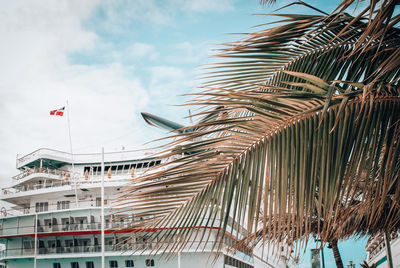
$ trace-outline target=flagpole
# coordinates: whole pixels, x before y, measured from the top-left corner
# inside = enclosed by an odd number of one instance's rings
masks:
[[[66,100],[67,116],[68,127],[69,137],[70,149],[72,164],[72,177],[74,178],[75,182],[75,195],[76,207],[78,207],[77,182],[77,178],[75,178],[74,173],[74,159],[72,143],[71,133],[70,120],[69,109],[69,105],[68,100]]]
[[[34,223],[34,268],[37,268],[37,212],[35,212]]]
[[[101,167],[101,267],[104,268],[105,266],[105,254],[104,256],[105,249],[104,240],[105,242],[104,235],[105,224],[104,207],[104,168],[105,170],[104,161],[104,147],[102,147],[102,151],[101,156],[102,154]]]

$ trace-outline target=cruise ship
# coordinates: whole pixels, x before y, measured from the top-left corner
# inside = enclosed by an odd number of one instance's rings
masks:
[[[135,217],[116,217],[112,210],[114,202],[128,181],[167,160],[155,158],[152,151],[125,151],[109,153],[75,154],[49,149],[39,149],[24,156],[17,156],[16,163],[18,174],[13,177],[11,187],[1,189],[0,199],[5,205],[1,208],[0,229],[0,242],[3,246],[0,256],[0,267],[15,268],[95,268],[105,267],[109,268],[122,267],[161,267],[165,268],[202,267],[236,267],[251,268],[255,267],[251,249],[245,253],[240,251],[232,252],[227,247],[233,244],[236,238],[227,236],[225,240],[226,246],[219,252],[212,252],[212,239],[206,243],[194,241],[194,245],[200,244],[201,251],[196,251],[197,246],[185,249],[180,253],[168,258],[164,255],[151,253],[152,245],[146,242],[145,235],[130,227]],[[104,188],[104,226],[102,229],[102,205],[101,192]],[[129,244],[123,241],[134,233],[136,238]],[[104,236],[104,246],[102,247],[102,232]],[[104,173],[102,177],[102,162],[104,166]],[[216,231],[211,228],[210,232]]]
[[[179,253],[168,254],[172,245],[176,245],[178,238],[168,243],[164,243],[159,251],[154,251],[157,242],[150,242],[146,237],[153,232],[162,232],[166,230],[153,229],[149,230],[137,229],[133,227],[138,220],[132,212],[128,215],[118,208],[118,199],[127,183],[144,174],[162,168],[160,164],[172,160],[159,158],[154,151],[144,150],[83,154],[74,154],[46,148],[42,148],[23,156],[17,155],[16,162],[17,175],[13,176],[11,185],[1,190],[0,196],[3,206],[0,210],[0,268],[106,268],[129,267],[143,268],[148,267],[179,268],[227,268],[288,267],[297,265],[297,259],[290,255],[286,256],[282,247],[282,254],[272,254],[247,248],[236,250],[232,249],[235,242],[247,235],[246,229],[230,218],[227,229],[235,230],[235,236],[227,232],[222,245],[218,246],[218,252],[214,248],[215,242],[220,224],[215,220],[215,226],[207,227],[204,232],[209,238],[205,242],[195,237],[184,246]],[[183,125],[171,121],[151,114],[142,113],[143,119],[150,125],[172,132],[179,132]]]

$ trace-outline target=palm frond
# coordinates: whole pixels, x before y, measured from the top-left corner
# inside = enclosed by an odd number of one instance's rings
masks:
[[[246,40],[228,45],[219,55],[228,61],[212,66],[206,78],[204,89],[192,103],[204,109],[198,113],[203,119],[197,124],[188,128],[196,131],[184,131],[175,135],[160,157],[172,159],[161,168],[130,182],[121,198],[121,213],[135,214],[140,228],[156,228],[164,231],[150,233],[148,239],[159,243],[155,250],[165,250],[164,243],[178,237],[168,251],[180,251],[194,240],[208,241],[211,235],[207,230],[216,229],[215,248],[222,246],[224,236],[228,233],[240,239],[255,233],[261,234],[262,245],[271,242],[292,244],[297,240],[307,239],[309,234],[316,234],[328,242],[333,235],[336,239],[355,234],[397,230],[400,226],[398,221],[400,156],[400,93],[398,83],[399,63],[381,68],[400,40],[398,29],[389,26],[383,39],[368,43],[368,48],[352,53],[367,24],[346,14],[338,16],[293,15],[285,14],[281,25],[249,34]],[[354,215],[354,225],[347,224],[345,215]]]
[[[130,199],[128,208],[136,217],[145,219],[141,222],[141,227],[167,229],[163,237],[168,240],[177,235],[184,241],[193,236],[202,236],[200,226],[217,227],[220,231],[218,235],[222,238],[227,230],[238,238],[247,235],[240,232],[240,226],[246,225],[249,233],[257,229],[261,220],[265,239],[293,244],[293,240],[315,233],[327,240],[332,234],[332,230],[340,230],[337,226],[344,214],[336,213],[351,206],[352,200],[363,199],[363,217],[358,220],[360,228],[338,233],[335,237],[343,237],[363,231],[370,232],[387,228],[392,230],[399,227],[396,205],[398,201],[399,149],[398,141],[400,107],[399,94],[387,96],[388,88],[371,89],[365,97],[364,87],[352,93],[344,93],[333,96],[328,110],[323,114],[324,104],[319,94],[308,93],[308,100],[292,91],[281,91],[275,88],[273,93],[262,91],[252,93],[254,99],[279,99],[296,100],[297,108],[280,113],[266,105],[260,113],[255,104],[240,94],[231,94],[236,114],[239,106],[245,112],[251,111],[253,118],[244,120],[222,118],[212,122],[214,126],[225,125],[213,138],[194,142],[186,142],[195,134],[184,134],[176,143],[185,142],[184,146],[178,147],[163,156],[190,154],[190,156],[178,158],[167,165],[166,169],[140,178],[131,185],[123,200]],[[259,219],[258,213],[261,208],[273,220]],[[339,121],[335,122],[344,98],[346,103]],[[393,204],[387,209],[387,197],[393,197]],[[201,126],[204,131],[212,126],[204,121]],[[378,159],[373,157],[375,152],[386,156]],[[385,211],[385,225],[382,225],[381,214]],[[314,228],[314,220],[325,223]],[[361,184],[370,185],[367,189],[359,190]],[[226,107],[228,100],[221,100]],[[282,235],[282,230],[286,230],[286,235]]]
[[[399,4],[398,0],[370,0],[368,5],[363,9],[349,22],[348,26],[343,28],[337,35],[339,38],[346,34],[347,28],[358,24],[360,18],[365,18],[366,23],[362,30],[362,34],[358,36],[357,40],[354,44],[353,50],[349,55],[354,55],[369,49],[369,46],[379,40],[387,38],[388,31],[392,30],[400,21],[400,17],[396,10]],[[356,0],[343,0],[329,16],[329,20],[336,21],[341,16],[348,15],[345,13],[356,9],[364,1]],[[393,61],[398,62],[400,52],[400,48],[394,47],[391,52],[392,58],[380,67],[390,65]],[[271,0],[260,0],[260,5],[274,4],[277,1]],[[289,6],[297,4],[301,5],[310,6],[301,1],[296,1],[288,5]],[[378,46],[382,45],[382,43],[378,41]],[[383,69],[383,73],[387,72]]]

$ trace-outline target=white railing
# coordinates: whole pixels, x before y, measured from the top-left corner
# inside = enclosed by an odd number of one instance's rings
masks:
[[[69,204],[68,207],[62,208],[62,204],[56,201],[54,202],[47,202],[47,210],[42,210],[34,205],[27,204],[26,206],[15,207],[11,208],[7,208],[7,209],[3,207],[0,211],[0,220],[10,217],[23,216],[30,215],[34,215],[34,213],[59,213],[63,211],[67,211],[77,209],[100,209],[101,205],[100,200],[81,200],[76,203],[75,200],[71,199]],[[112,200],[106,200],[107,204],[111,204]]]
[[[374,258],[374,257],[378,255],[384,250],[385,250],[385,246],[384,235],[382,234],[377,234],[369,241],[368,242],[366,246],[366,250],[368,253],[368,258],[366,259],[370,260]],[[392,233],[389,238],[389,241],[392,241],[399,238],[399,234],[395,232],[396,233]]]
[[[45,148],[41,148],[20,158],[17,154],[16,167],[19,168],[37,159],[44,158],[49,158],[51,159],[68,161],[71,164],[72,160],[76,163],[84,163],[99,162],[101,159],[101,153],[74,154],[73,155],[70,153],[56,150]],[[155,157],[157,155],[157,151],[153,150],[148,150],[144,149],[142,150],[133,150],[114,152],[106,152],[105,157],[107,162],[114,161],[120,161],[140,159],[147,158]]]
[[[43,183],[24,184],[13,187],[8,188],[4,188],[1,190],[3,190],[2,194],[5,195],[16,194],[16,193],[29,191],[42,189],[47,188],[59,187],[72,184],[68,181],[59,181],[55,182],[53,181],[49,181],[51,182]]]
[[[94,178],[92,177],[87,179],[83,177],[66,181],[65,180],[59,181],[49,181],[41,183],[26,183],[12,187],[2,188],[1,196],[13,195],[21,192],[25,192],[43,189],[49,189],[66,186],[76,187],[80,188],[80,186],[84,187],[93,184],[97,184],[101,183],[100,175]],[[125,182],[132,177],[124,176],[115,176],[114,178],[110,178],[106,177],[105,179],[106,187],[108,182],[118,182],[122,181]]]
[[[23,192],[42,189],[49,188],[59,187],[67,185],[75,186],[76,185],[85,185],[97,183],[101,183],[101,173],[95,174],[88,174],[87,178],[78,173],[70,174],[68,181],[66,179],[66,174],[70,172],[57,169],[43,169],[35,167],[23,172],[13,177],[13,179],[18,180],[22,179],[28,176],[33,174],[42,175],[52,175],[57,176],[57,181],[44,179],[41,183],[36,182],[32,183],[26,182],[14,186],[3,188],[0,194],[4,196],[18,193]],[[126,181],[133,178],[142,175],[152,167],[147,167],[145,168],[139,168],[135,169],[134,173],[134,177],[132,177],[130,170],[122,170],[124,171],[116,170],[110,171],[110,178],[107,171],[105,175],[105,182]]]
[[[38,248],[38,255],[52,254],[68,254],[75,255],[78,253],[101,253],[101,245],[88,245],[84,246],[74,246],[45,247]],[[148,243],[144,242],[140,243],[138,242],[120,245],[114,243],[111,245],[105,245],[105,252],[117,252],[120,254],[126,252],[132,254],[137,251],[140,253],[144,250],[152,250],[158,243]],[[34,248],[20,248],[11,248],[0,251],[0,258],[15,257],[32,257],[34,254]],[[195,249],[196,247],[203,248],[207,251],[211,251],[214,242],[212,241],[205,242],[201,241],[188,241],[188,245],[192,245],[191,249]],[[175,244],[171,243],[161,243],[157,245],[161,247],[161,250],[171,248]]]
[[[75,223],[70,223],[66,224],[64,223],[48,225],[37,225],[37,233],[51,233],[56,235],[57,233],[81,231],[97,231],[101,230],[101,221],[93,221],[95,222]],[[35,227],[32,222],[32,225],[26,226],[22,226],[6,228],[0,229],[0,236],[27,235],[33,234],[35,231]],[[105,225],[105,229],[115,231],[113,230],[128,229],[131,227],[133,223],[128,221],[120,222],[116,222],[107,222]]]
[[[26,169],[22,172],[12,177],[15,180],[19,180],[24,178],[32,174],[38,174],[55,175],[61,177],[65,177],[67,171],[62,170],[58,169],[53,169],[45,168],[36,167],[32,168],[28,168]]]
[[[21,167],[24,164],[28,163],[34,159],[36,159],[41,158],[38,156],[45,155],[51,155],[55,157],[61,158],[68,159],[72,160],[71,154],[66,152],[51,149],[45,148],[40,148],[24,156],[20,157],[17,154],[17,168]]]

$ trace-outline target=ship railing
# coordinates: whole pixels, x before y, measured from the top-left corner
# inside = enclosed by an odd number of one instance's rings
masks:
[[[374,258],[375,256],[379,255],[380,252],[385,249],[385,244],[384,235],[382,234],[377,234],[379,235],[375,235],[372,240],[367,243],[366,248],[366,249],[368,253],[368,260],[370,260]],[[393,232],[389,237],[389,241],[393,240],[399,237],[399,233],[397,232]]]
[[[19,168],[37,159],[43,158],[47,158],[67,161],[71,163],[73,158],[75,163],[82,163],[99,162],[101,159],[101,153],[74,154],[73,155],[70,153],[47,148],[40,148],[26,155],[22,156],[17,155],[16,165],[18,169]],[[145,158],[149,158],[153,157],[157,155],[158,151],[151,149],[142,149],[138,150],[124,150],[116,152],[107,152],[104,154],[107,161],[121,161],[139,159]]]
[[[12,177],[15,180],[20,180],[32,174],[37,174],[38,176],[43,175],[53,175],[58,177],[58,179],[65,179],[67,173],[69,173],[71,181],[72,180],[85,181],[93,178],[97,178],[97,179],[101,177],[101,170],[95,173],[91,172],[88,178],[76,172],[71,174],[73,172],[59,169],[42,168],[38,167],[31,168],[25,168],[25,170],[18,174]],[[131,174],[131,170],[111,170],[110,177],[120,176],[128,176]],[[135,168],[135,175],[141,175],[151,167],[144,167],[142,168]],[[107,179],[108,174],[106,169],[105,175]]]
[[[45,181],[47,182],[39,183],[34,183],[30,184],[28,183],[21,185],[15,186],[13,187],[3,188],[3,195],[16,194],[16,193],[29,191],[43,189],[48,188],[59,187],[67,185],[71,185],[71,182],[67,181]]]
[[[41,157],[42,156],[51,156],[65,159],[72,160],[71,154],[66,152],[45,148],[40,148],[26,155],[22,156],[17,155],[17,168],[18,168],[32,161]]]
[[[69,203],[65,203],[65,201],[49,202],[43,206],[33,206],[15,207],[7,209],[3,207],[0,211],[0,219],[11,217],[29,215],[29,214],[40,213],[45,212],[46,214],[51,213],[55,214],[57,213],[61,213],[66,210],[75,209],[91,209],[96,208],[101,209],[101,200],[102,199],[98,198],[93,200],[80,200],[77,204],[74,200],[69,200],[68,199]],[[106,210],[110,207],[112,200],[105,199]]]
[[[37,232],[40,233],[55,233],[59,232],[80,231],[90,231],[101,230],[101,222],[97,222],[81,223],[56,224],[49,226],[38,226]],[[121,222],[106,222],[105,225],[105,229],[108,230],[116,230],[120,229],[129,228],[132,224],[132,222],[128,221],[123,221]],[[33,229],[35,227],[32,227],[32,231]]]
[[[65,232],[88,231],[96,231],[101,230],[101,222],[97,221],[89,222],[85,221],[85,222],[72,223],[68,222],[57,224],[51,224],[43,225],[44,220],[38,220],[37,233],[56,233],[60,232],[65,233]],[[0,229],[0,236],[5,235],[26,235],[35,233],[35,227],[32,223],[31,225],[27,225],[14,227],[6,227]],[[112,221],[109,217],[109,219],[106,218],[105,229],[108,230],[112,230],[129,229],[133,222],[131,221]],[[50,223],[54,218],[47,219]]]
[[[63,254],[96,253],[101,253],[101,245],[87,245],[69,246],[47,247],[40,247],[38,244],[37,252],[39,255],[54,254]],[[117,252],[120,254],[128,251],[131,255],[133,251],[134,252],[140,253],[144,251],[148,251],[153,249],[156,245],[156,243],[140,243],[136,242],[136,243],[127,244],[123,245],[105,245],[104,249],[106,253],[107,252]],[[1,251],[0,252],[0,258],[21,256],[22,257],[30,257],[36,254],[35,253],[34,248],[25,248],[20,247],[16,248],[7,248]],[[196,249],[199,245],[199,249],[204,249],[211,250],[214,242],[212,241],[202,242],[204,241],[189,241],[187,245],[191,245],[191,249]],[[157,246],[161,246],[161,250],[173,246],[173,243],[164,243]]]
[[[99,175],[95,177],[93,177],[86,179],[85,177],[81,177],[73,180],[67,180],[69,181],[64,180],[60,181],[44,180],[40,183],[25,183],[21,185],[14,186],[12,187],[2,188],[2,195],[9,195],[24,192],[42,189],[61,187],[63,186],[70,185],[74,187],[75,185],[79,186],[83,186],[97,183],[101,183],[101,179]],[[105,182],[127,181],[132,177],[122,174],[118,176],[114,176],[110,178],[105,178]],[[138,172],[136,175],[142,174],[142,172]]]
[[[31,218],[30,222],[24,221],[20,223],[19,221],[8,224],[6,221],[2,222],[0,230],[0,236],[29,235],[35,234],[35,227],[38,234],[45,233],[53,233],[51,234],[64,233],[66,236],[68,232],[91,231],[97,231],[101,230],[101,222],[98,215],[85,216],[79,215],[66,215],[62,213],[58,217],[54,215],[37,219],[37,225],[34,224],[35,218]],[[106,215],[105,220],[105,230],[116,231],[122,231],[124,230],[133,231],[132,226],[136,225],[138,219],[134,217],[122,219],[120,218],[113,218],[113,215]],[[224,243],[234,245],[229,240],[225,239]],[[220,223],[216,222],[217,226]]]
[[[42,168],[38,167],[34,167],[32,168],[25,168],[25,170],[18,174],[12,177],[12,179],[16,180],[20,180],[32,174],[36,174],[34,173],[40,174],[53,175],[57,176],[61,178],[65,178],[67,171],[62,170],[58,169]]]

